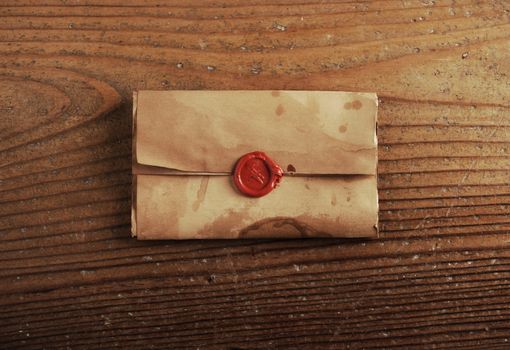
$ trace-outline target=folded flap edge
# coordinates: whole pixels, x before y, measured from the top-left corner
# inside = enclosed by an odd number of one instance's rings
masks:
[[[183,174],[228,174],[233,168],[237,159],[246,153],[257,150],[253,148],[246,148],[236,153],[228,153],[230,159],[222,159],[223,149],[210,152],[195,154],[187,154],[191,162],[195,161],[195,166],[186,167],[170,167],[168,161],[158,161],[158,157],[161,158],[172,159],[172,156],[166,153],[173,153],[179,155],[180,151],[175,152],[175,149],[183,149],[182,144],[175,144],[174,147],[156,146],[158,151],[152,152],[148,148],[147,138],[150,141],[155,137],[162,142],[149,142],[157,144],[162,143],[168,143],[168,138],[172,138],[172,134],[158,134],[158,130],[151,139],[150,135],[144,135],[141,142],[138,134],[137,125],[138,124],[137,117],[139,113],[139,94],[146,95],[155,95],[159,98],[156,104],[175,100],[174,96],[179,96],[185,93],[189,93],[182,98],[186,103],[186,108],[190,108],[189,96],[193,96],[198,93],[202,96],[209,96],[205,93],[209,93],[225,97],[229,93],[244,93],[239,96],[249,101],[254,100],[263,93],[271,93],[271,97],[275,93],[287,94],[291,96],[297,95],[308,94],[315,97],[330,93],[337,93],[338,95],[330,96],[325,99],[328,104],[332,97],[339,96],[345,99],[350,94],[359,98],[353,102],[346,102],[345,105],[360,102],[361,96],[366,98],[370,101],[374,101],[375,108],[365,113],[367,125],[368,131],[365,130],[365,139],[368,132],[374,139],[365,147],[341,149],[342,144],[336,140],[332,143],[330,137],[323,132],[318,134],[321,137],[327,138],[329,142],[329,146],[333,145],[325,155],[316,155],[310,160],[305,161],[311,164],[317,163],[324,169],[321,171],[309,171],[314,167],[310,165],[305,171],[299,171],[304,167],[298,167],[294,174],[299,175],[343,174],[364,175],[373,175],[377,174],[377,111],[378,101],[376,93],[357,93],[333,91],[257,91],[232,91],[228,92],[208,91],[193,91],[193,95],[188,91],[141,91],[133,93],[133,164],[139,166],[148,166],[160,169],[155,173],[162,173],[161,169],[166,169],[166,173],[174,175]],[[152,108],[153,112],[148,111],[147,113],[150,118],[144,117],[145,127],[144,131],[147,131],[147,124],[156,124],[161,121],[168,128],[160,128],[166,130],[179,127],[174,124],[170,125],[171,121],[178,124],[174,119],[181,118],[183,123],[188,119],[193,119],[196,125],[204,123],[198,123],[196,118],[202,117],[195,115],[193,109],[187,111],[195,116],[185,117],[179,116],[185,112],[177,112],[172,115],[165,115],[161,108],[154,109],[154,103],[150,104],[146,102],[147,108]],[[285,169],[287,165],[282,163],[290,159],[296,159],[297,155],[294,152],[280,151],[268,154],[274,159]],[[356,127],[361,127],[364,125],[358,120],[351,122]],[[206,164],[208,161],[199,157],[208,157],[212,159]],[[328,153],[334,159],[327,161]],[[236,106],[242,102],[234,101],[233,105]],[[144,147],[141,157],[139,151],[142,146]],[[171,106],[182,104],[182,102],[175,102]],[[217,166],[213,162],[218,160],[221,164]],[[194,142],[202,137],[194,138],[190,135]],[[219,137],[213,135],[211,139],[215,140]],[[263,98],[267,101],[271,101],[267,96]],[[200,162],[204,162],[205,166],[199,166]],[[306,150],[313,154],[314,149]],[[188,161],[183,153],[184,162]],[[342,131],[344,126],[342,125],[338,128]],[[176,130],[174,135],[181,135]],[[151,159],[155,153],[157,154],[156,158]],[[251,94],[256,94],[256,97],[250,97]],[[196,135],[201,136],[200,132],[196,132]],[[213,117],[216,112],[210,112]],[[310,126],[316,124],[311,121]],[[264,149],[257,149],[261,151],[268,151]],[[359,116],[355,112],[353,116]],[[290,135],[296,135],[296,132],[292,133]],[[153,129],[158,129],[158,127],[153,127]],[[308,154],[302,152],[299,154]],[[325,162],[329,164],[324,166]]]

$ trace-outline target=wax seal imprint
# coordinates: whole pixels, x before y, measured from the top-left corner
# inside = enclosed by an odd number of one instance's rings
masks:
[[[240,192],[248,196],[255,197],[260,197],[266,195],[274,189],[280,181],[283,175],[283,170],[268,156],[264,152],[256,151],[244,155],[237,161],[233,175],[233,180],[235,185]]]

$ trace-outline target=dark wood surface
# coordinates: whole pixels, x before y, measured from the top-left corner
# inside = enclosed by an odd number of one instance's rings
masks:
[[[184,4],[176,0],[71,0],[65,1],[3,0],[0,9],[0,349],[140,349],[510,349],[510,106],[510,5],[509,1],[433,0],[326,1],[254,0],[244,3],[234,0],[209,0]],[[380,95],[379,160],[380,226],[385,237],[375,241],[315,239],[311,240],[259,240],[138,242],[130,237],[130,160],[132,91],[138,89],[303,89],[375,91]]]

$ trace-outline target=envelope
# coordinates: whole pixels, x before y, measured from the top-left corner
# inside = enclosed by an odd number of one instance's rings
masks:
[[[378,101],[375,93],[365,93],[330,91],[138,91],[133,94],[133,174],[132,234],[139,239],[203,239],[323,237],[378,237],[377,144],[376,130]],[[262,183],[269,192],[262,195],[247,195],[236,179],[240,170],[252,184]],[[263,168],[264,174],[255,172],[254,164]],[[239,169],[240,164],[249,164],[248,168]],[[270,161],[275,167],[264,168]],[[270,184],[269,177],[276,183]]]

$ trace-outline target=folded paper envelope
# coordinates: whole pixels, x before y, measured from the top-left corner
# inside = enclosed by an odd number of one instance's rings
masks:
[[[266,238],[297,237],[376,237],[378,233],[377,154],[376,120],[377,112],[377,99],[376,94],[327,91],[140,91],[134,93],[133,126],[133,182],[132,233],[139,239]],[[255,151],[261,151],[282,168],[284,173],[278,185],[268,193],[260,197],[245,196],[233,182],[233,172],[240,157]]]

